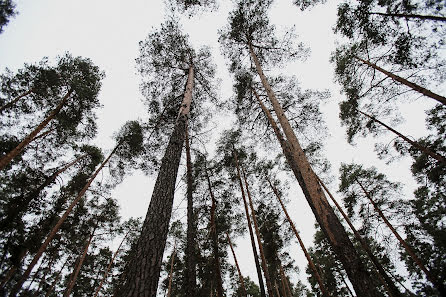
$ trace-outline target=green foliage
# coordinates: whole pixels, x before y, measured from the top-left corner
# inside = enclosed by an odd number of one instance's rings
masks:
[[[17,13],[15,10],[15,6],[14,2],[11,1],[13,0],[0,0],[0,33],[4,32],[4,28],[9,22],[10,18],[16,15]]]
[[[319,4],[322,4],[326,2],[326,0],[293,0],[293,4],[294,4],[297,6],[303,11]]]

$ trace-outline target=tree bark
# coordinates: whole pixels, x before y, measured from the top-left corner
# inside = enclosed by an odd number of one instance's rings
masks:
[[[287,293],[287,295],[288,297],[292,297],[292,295],[288,280],[285,274],[282,264],[280,262],[280,271],[282,279],[285,285],[285,289]]]
[[[23,148],[27,146],[50,121],[53,120],[60,111],[65,105],[73,90],[70,90],[63,98],[54,110],[50,113],[48,117],[43,120],[29,135],[24,138],[20,144],[19,144],[12,150],[0,159],[0,170],[7,166],[12,160],[14,158],[21,152]]]
[[[194,214],[193,195],[193,186],[192,165],[190,147],[190,142],[187,123],[186,122],[185,136],[186,158],[186,165],[187,187],[187,234],[185,255],[186,277],[186,296],[196,296],[196,249],[195,239],[196,235],[195,226],[196,226]]]
[[[43,243],[23,274],[21,280],[17,282],[17,283],[11,292],[9,296],[11,297],[15,297],[20,290],[24,282],[26,281],[35,265],[52,240],[75,206],[81,199],[84,195],[94,180],[102,169],[108,162],[117,150],[121,143],[119,143],[97,169],[94,173],[90,178],[83,188],[72,202],[53,228],[47,237],[44,243]]]
[[[370,194],[365,188],[363,184],[357,179],[354,179],[358,184],[364,193],[373,206],[375,210],[404,248],[414,261],[419,268],[424,272],[428,280],[436,287],[439,292],[441,296],[446,296],[446,287],[435,277],[431,273],[418,257],[413,250],[409,245],[399,234],[393,226],[388,220],[379,207],[373,199]]]
[[[158,284],[163,255],[171,216],[177,175],[185,136],[185,127],[192,97],[194,70],[193,66],[190,66],[186,88],[177,121],[167,146],[155,184],[147,213],[143,225],[141,235],[138,241],[132,257],[124,273],[124,285],[117,292],[116,297],[155,297]]]
[[[444,22],[446,21],[446,17],[441,16],[425,15],[412,14],[394,13],[387,13],[375,12],[371,12],[367,14],[374,15],[378,15],[388,17],[395,17],[399,18],[416,19],[423,20],[440,21]]]
[[[392,280],[385,271],[379,261],[374,255],[367,244],[353,225],[351,221],[326,186],[318,177],[319,182],[335,205],[353,232],[356,238],[359,242],[364,250],[365,251],[377,270],[380,281],[384,286],[390,297],[402,297],[401,293]]]
[[[260,289],[261,297],[266,297],[264,286],[261,269],[255,244],[255,241],[252,228],[251,220],[249,214],[248,206],[245,195],[244,189],[240,175],[239,171],[238,166],[236,166],[239,183],[244,204],[245,212],[247,220],[248,228],[250,235],[251,242],[256,268],[259,284]],[[234,160],[236,160],[236,158],[235,151],[233,151],[234,156]],[[236,161],[237,165],[238,161]]]
[[[286,208],[281,199],[278,191],[274,185],[273,185],[268,177],[266,177],[267,180],[270,186],[279,202],[286,217],[292,229],[307,260],[310,268],[313,274],[317,281],[323,296],[330,296],[329,292],[328,292],[323,283],[322,279],[315,266],[297,230],[286,209]]]
[[[421,145],[417,142],[410,139],[394,129],[379,120],[372,116],[366,113],[359,110],[358,111],[358,112],[370,119],[378,123],[408,143],[422,152],[425,153],[436,160],[442,163],[442,164],[446,166],[446,158],[440,155]]]
[[[67,289],[64,294],[64,297],[69,297],[77,279],[79,273],[84,261],[88,251],[89,247],[94,236],[95,229],[94,231],[90,234],[89,238],[86,243],[83,253],[77,266],[75,269],[73,277],[68,286]]]
[[[244,279],[241,272],[237,259],[237,258],[232,245],[228,232],[226,232],[227,239],[233,256],[234,260],[239,276],[240,286],[242,293],[243,296],[247,297],[246,289],[244,283]]]
[[[259,61],[253,50],[252,46],[249,45],[249,50],[256,67],[257,72],[260,78],[286,137],[288,149],[284,150],[285,155],[289,154],[287,160],[294,173],[311,208],[319,225],[326,236],[335,253],[343,265],[346,272],[358,295],[365,297],[380,296],[373,284],[367,271],[349,238],[347,233],[332,209],[320,186],[308,160],[282,108],[264,74]]]
[[[375,64],[356,56],[353,57],[366,65],[382,73],[396,81],[408,87],[421,94],[436,100],[444,105],[446,105],[446,97],[442,96],[431,91],[417,84],[411,82],[401,77],[383,69]]]
[[[0,108],[0,114],[5,110],[10,108],[22,98],[30,94],[35,90],[33,89],[31,89],[26,92],[18,96],[6,104],[1,107]]]

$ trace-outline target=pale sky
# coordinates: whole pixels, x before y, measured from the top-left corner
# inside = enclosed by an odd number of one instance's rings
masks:
[[[144,108],[139,90],[140,80],[135,67],[135,59],[138,55],[138,42],[144,39],[151,30],[162,22],[166,11],[161,0],[136,0],[128,1],[106,0],[46,0],[32,1],[18,0],[17,5],[18,14],[0,35],[0,69],[7,67],[13,70],[21,67],[25,63],[35,63],[47,55],[53,62],[56,56],[68,51],[77,56],[88,57],[106,73],[99,97],[103,107],[98,112],[99,135],[94,142],[104,150],[109,150],[113,144],[110,137],[125,121],[144,117]],[[332,31],[336,16],[336,0],[302,13],[290,0],[280,0],[275,3],[271,13],[271,21],[280,28],[295,25],[301,41],[311,48],[311,57],[305,62],[294,63],[283,69],[282,73],[297,76],[304,87],[331,91],[332,96],[323,108],[324,116],[331,136],[326,141],[326,156],[332,165],[332,172],[337,180],[338,168],[341,162],[357,162],[369,166],[376,166],[392,180],[406,183],[405,193],[410,198],[415,185],[409,169],[410,163],[408,159],[388,165],[376,158],[372,148],[375,140],[358,138],[356,146],[348,145],[345,139],[345,129],[341,127],[338,118],[338,104],[343,98],[333,80],[333,66],[329,62],[330,53],[335,47],[336,39]],[[226,24],[228,12],[231,8],[229,1],[220,1],[220,10],[190,19],[183,19],[184,31],[189,34],[193,44],[211,46],[218,71],[217,76],[223,80],[220,96],[224,100],[231,95],[232,90],[228,72],[217,41],[217,30]],[[139,216],[144,217],[149,203],[154,183],[153,178],[137,173],[127,177],[112,193],[121,202],[122,217]],[[314,217],[295,181],[289,194],[291,202],[287,208],[308,248],[312,244]],[[397,128],[415,138],[425,134],[424,110],[433,104],[421,97],[417,101],[399,105],[401,114],[410,119]],[[237,240],[238,247],[236,251],[240,262],[242,272],[253,280],[257,279],[248,240]],[[307,262],[295,241],[289,249],[301,270],[300,276],[294,275],[293,279],[299,278],[306,282],[305,267]],[[337,185],[332,183],[330,188],[334,193]],[[175,206],[182,200],[181,196],[176,198]],[[231,122],[226,122],[226,127],[230,127]],[[393,137],[387,136],[387,142]]]

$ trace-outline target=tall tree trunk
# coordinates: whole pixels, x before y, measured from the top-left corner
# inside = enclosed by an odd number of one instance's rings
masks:
[[[6,104],[1,107],[0,108],[0,114],[5,110],[10,108],[22,98],[30,94],[35,90],[33,88],[16,97],[12,100]]]
[[[125,235],[121,241],[110,262],[102,278],[98,287],[95,292],[94,297],[97,297],[103,285],[107,278],[115,259],[120,251],[123,243],[130,232],[130,229]]]
[[[244,279],[239,266],[236,255],[233,248],[228,232],[226,232],[227,239],[233,256],[236,267],[238,272],[240,284],[241,292],[242,290],[242,296],[243,296],[247,297],[246,289],[244,283]]]
[[[379,207],[373,199],[370,194],[365,188],[363,184],[357,179],[354,179],[358,184],[364,193],[373,206],[375,210],[404,248],[414,261],[419,268],[424,272],[428,280],[436,287],[442,297],[446,296],[446,288],[442,282],[432,275],[432,274],[426,267],[418,257],[413,250],[409,245],[399,234],[393,226],[388,220]]]
[[[65,261],[62,267],[61,268],[58,272],[52,284],[48,290],[47,291],[45,297],[48,297],[52,292],[57,283],[61,275],[63,270],[68,262],[69,258],[69,256]]]
[[[341,214],[353,232],[356,238],[359,242],[366,253],[374,265],[378,273],[378,276],[381,282],[384,286],[388,293],[390,297],[402,297],[401,293],[392,280],[385,271],[379,261],[374,255],[367,244],[353,225],[351,221],[326,186],[318,177],[319,182],[322,186]]]
[[[234,149],[235,163],[236,161],[238,179],[239,177],[241,185],[242,183],[240,173],[240,166],[241,169],[245,185],[246,192],[248,197],[249,205],[251,210],[251,214],[253,222],[258,245],[259,251],[261,258],[261,262],[266,284],[267,285],[268,295],[271,296],[273,295],[273,288],[269,273],[265,255],[264,252],[262,243],[255,211],[253,205],[252,198],[250,193],[248,184],[244,169],[238,162],[237,155]]]
[[[244,189],[240,175],[239,171],[238,166],[236,166],[239,183],[244,204],[245,212],[246,215],[248,228],[254,257],[256,268],[259,284],[260,289],[261,297],[266,297],[264,286],[261,269],[255,244],[254,234],[253,233],[251,221],[249,214],[248,206],[245,195]],[[235,161],[236,159],[235,150],[233,151],[234,157]],[[237,165],[238,161],[236,161]]]
[[[446,105],[446,99],[445,97],[435,93],[417,84],[411,82],[401,77],[383,69],[375,64],[361,58],[357,56],[352,56],[356,59],[360,61],[364,64],[382,73],[396,81],[408,87],[421,94],[436,100],[444,105]]]
[[[60,111],[63,108],[71,94],[72,94],[73,90],[71,89],[63,98],[54,110],[50,113],[48,117],[43,120],[29,135],[24,138],[20,144],[19,144],[12,150],[0,159],[0,170],[7,166],[22,150],[25,147],[29,144],[50,121],[53,120]]]
[[[446,166],[446,157],[440,155],[421,145],[417,142],[410,139],[394,129],[379,120],[372,116],[366,113],[359,110],[358,111],[358,112],[370,119],[378,123],[396,135],[401,138],[408,143],[422,152],[425,153],[436,160],[440,162],[444,165]]]
[[[171,257],[170,270],[169,275],[168,288],[167,297],[170,297],[171,295],[172,280],[173,276],[173,272],[174,260],[176,252],[176,243],[175,243],[173,252]]]
[[[87,239],[86,244],[84,248],[83,253],[77,266],[75,269],[75,271],[72,279],[67,287],[67,289],[64,294],[64,297],[69,297],[74,286],[81,268],[82,266],[88,251],[89,247],[94,236],[95,229],[93,231],[90,235],[88,241]]]
[[[378,15],[386,17],[399,18],[413,19],[424,20],[439,21],[446,22],[446,17],[441,16],[425,15],[412,14],[394,13],[387,13],[375,12],[371,12],[367,14],[374,15]]]
[[[11,292],[9,296],[11,297],[15,297],[20,290],[23,284],[28,278],[32,270],[52,240],[75,206],[79,202],[102,169],[108,162],[113,155],[119,147],[121,143],[119,143],[97,169],[76,197],[71,203],[60,219],[57,222],[55,226],[54,226],[44,242],[39,249],[23,274],[21,280],[17,282],[17,283]]]
[[[196,294],[196,243],[195,245],[196,235],[195,226],[196,226],[194,214],[193,197],[193,186],[192,165],[190,147],[190,142],[187,123],[186,122],[185,136],[186,158],[186,165],[187,187],[187,234],[185,255],[186,277],[186,296],[195,296]]]
[[[291,226],[292,229],[307,260],[310,268],[314,277],[315,277],[317,281],[323,296],[330,296],[329,292],[328,291],[325,287],[323,283],[322,279],[319,273],[316,268],[316,267],[309,254],[297,230],[286,209],[286,208],[281,199],[278,191],[276,187],[273,185],[268,177],[266,177],[267,180],[270,186],[279,202],[286,217]]]
[[[285,286],[288,297],[292,297],[292,295],[288,280],[288,278],[287,278],[282,265],[280,262],[280,270],[281,276],[285,284]]]
[[[16,221],[18,217],[21,213],[26,211],[30,203],[34,200],[38,198],[40,194],[46,187],[50,185],[55,181],[58,176],[77,163],[87,156],[87,153],[70,162],[46,178],[44,182],[39,186],[27,194],[22,195],[16,198],[14,198],[12,203],[15,207],[10,208],[5,218],[0,221],[1,228],[6,228]]]
[[[208,176],[207,168],[205,168],[205,172],[207,180],[209,192],[210,194],[212,203],[210,216],[211,222],[211,226],[210,230],[212,241],[212,245],[214,257],[214,263],[215,277],[217,281],[217,287],[216,289],[217,293],[217,297],[223,297],[224,295],[223,284],[220,264],[219,253],[218,237],[217,226],[215,218],[216,204],[216,200],[212,188],[209,175]]]
[[[358,295],[365,297],[379,296],[380,295],[374,286],[369,275],[349,238],[347,233],[335,214],[323,192],[304,152],[282,108],[264,74],[259,61],[254,52],[253,48],[249,43],[249,50],[256,67],[257,72],[260,78],[286,137],[287,138],[293,161],[290,167],[294,167],[298,170],[295,174],[298,181],[309,204],[317,220],[334,251],[343,265],[346,272]]]
[[[190,66],[186,88],[183,101],[181,105],[179,116],[167,146],[155,184],[147,213],[143,225],[141,235],[137,243],[133,256],[128,265],[124,274],[124,285],[118,291],[116,297],[155,297],[157,289],[162,261],[163,254],[165,247],[172,210],[176,181],[185,135],[185,128],[192,97],[194,70],[193,66]]]

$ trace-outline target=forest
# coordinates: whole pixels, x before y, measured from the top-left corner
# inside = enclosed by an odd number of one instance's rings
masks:
[[[39,4],[18,0],[0,0],[0,66],[0,296],[16,296],[215,297],[383,297],[446,296],[446,2],[442,0],[173,0],[140,0],[123,4],[118,1],[72,1],[43,1]],[[43,5],[49,19],[38,14],[34,5]],[[40,42],[52,50],[40,56]],[[93,57],[81,55],[82,47],[91,49]],[[307,45],[305,38],[316,41],[317,49]],[[76,29],[63,31],[65,21]],[[89,39],[79,33],[85,29],[92,34]],[[77,47],[64,46],[66,37]],[[59,27],[49,15],[58,15]],[[133,57],[124,46],[136,49]],[[301,39],[300,32],[310,32]]]

